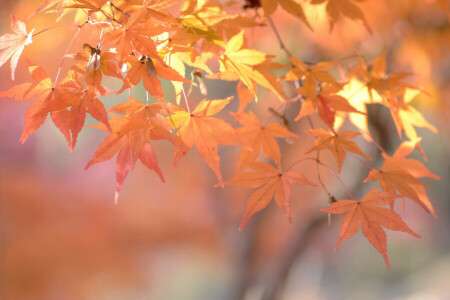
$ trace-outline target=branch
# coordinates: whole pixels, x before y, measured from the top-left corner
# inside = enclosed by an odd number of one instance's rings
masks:
[[[291,244],[287,247],[285,252],[282,256],[281,262],[276,265],[276,269],[270,272],[270,277],[265,285],[264,293],[261,300],[268,300],[279,299],[288,277],[291,268],[294,262],[307,247],[310,243],[311,239],[315,234],[326,222],[328,218],[327,218],[326,214],[320,214],[311,221],[303,231],[302,234],[296,235],[295,239],[291,240]]]

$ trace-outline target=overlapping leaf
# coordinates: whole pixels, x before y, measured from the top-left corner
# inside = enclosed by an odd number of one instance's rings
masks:
[[[379,181],[380,186],[384,192],[394,193],[398,192],[401,196],[408,197],[419,205],[425,210],[430,212],[435,216],[436,216],[435,212],[429,200],[425,191],[426,185],[419,180],[418,178],[426,177],[436,179],[440,179],[440,177],[430,172],[423,164],[416,160],[405,157],[414,150],[415,142],[408,141],[401,144],[392,157],[385,154],[383,154],[384,160],[382,168],[379,170],[375,169],[370,171],[364,182],[371,181]]]
[[[275,11],[278,5],[278,4],[288,13],[300,19],[306,25],[311,29],[311,27],[307,19],[303,9],[301,5],[297,1],[293,0],[261,0],[261,5],[263,9],[265,17],[270,17]]]
[[[231,145],[242,144],[234,129],[227,123],[220,119],[212,117],[223,109],[232,99],[232,97],[220,100],[202,100],[192,112],[182,111],[177,111],[168,117],[171,122],[173,127],[178,129],[176,137],[176,151],[174,157],[174,164],[176,165],[179,159],[189,152],[194,143],[200,155],[208,165],[215,173],[220,183],[222,183],[222,175],[220,169],[220,158],[218,154],[218,144]]]
[[[372,31],[369,25],[366,20],[362,11],[354,2],[361,2],[366,0],[312,0],[311,3],[314,4],[321,4],[326,2],[326,11],[328,15],[329,19],[330,27],[330,32],[332,31],[336,22],[338,22],[341,16],[342,15],[349,18],[353,20],[361,20],[369,32],[372,33]]]
[[[220,58],[220,71],[222,72],[229,71],[235,74],[250,90],[256,99],[256,88],[255,83],[259,84],[273,92],[281,101],[285,98],[280,85],[275,76],[261,68],[257,68],[259,64],[262,68],[264,63],[270,59],[270,56],[262,52],[244,48],[244,32],[242,31],[229,40],[225,48],[225,53]]]
[[[315,141],[313,146],[307,153],[318,150],[329,149],[338,164],[338,171],[340,172],[344,160],[346,156],[346,151],[352,152],[363,156],[367,159],[371,160],[371,158],[366,155],[355,142],[349,140],[361,135],[360,133],[349,131],[340,132],[335,134],[322,129],[316,129],[305,131],[312,134],[318,138]]]
[[[142,80],[145,88],[154,98],[160,102],[164,101],[162,86],[158,76],[168,80],[190,83],[190,81],[186,79],[173,69],[165,64],[146,56],[142,56],[138,58],[134,56],[130,56],[127,60],[130,66],[130,68],[124,80],[124,85],[118,93],[120,93],[126,89],[136,85]]]
[[[122,185],[128,173],[134,166],[138,159],[149,168],[154,170],[163,182],[164,179],[155,154],[150,143],[150,140],[166,139],[173,142],[173,137],[170,131],[171,127],[168,121],[161,113],[165,112],[164,108],[159,104],[144,105],[134,98],[129,98],[130,102],[117,105],[109,110],[127,114],[122,117],[116,115],[112,115],[113,119],[110,122],[112,130],[102,143],[98,147],[94,155],[85,168],[86,169],[96,163],[105,161],[113,158],[118,153],[116,161],[116,179],[117,183],[115,197],[115,202],[117,202]],[[93,126],[106,131],[107,127],[103,124]]]
[[[340,87],[330,86],[326,86],[319,91],[321,92],[312,91],[307,88],[302,87],[294,90],[307,98],[302,103],[301,109],[298,115],[295,119],[296,121],[317,111],[319,116],[326,125],[334,132],[335,111],[353,112],[362,113],[349,104],[348,100],[337,94],[340,90]]]
[[[271,159],[278,165],[280,164],[281,158],[280,148],[275,137],[290,138],[295,138],[299,136],[291,132],[285,127],[277,123],[273,123],[268,125],[262,125],[252,111],[247,114],[243,113],[236,115],[236,117],[243,127],[237,129],[237,133],[244,142],[246,146],[241,149],[239,154],[236,173],[240,173],[246,167],[249,162],[253,162],[259,154],[261,147],[264,154]]]
[[[25,83],[17,85],[6,91],[0,93],[0,97],[7,97],[22,101],[28,101],[38,98],[28,108],[25,115],[25,122],[21,142],[24,143],[29,136],[42,126],[49,112],[54,123],[63,134],[67,140],[70,150],[74,149],[70,133],[69,112],[67,109],[72,103],[79,100],[77,95],[72,88],[72,86],[69,81],[54,85],[46,72],[40,67],[35,66],[30,63],[28,69],[31,76],[35,81],[31,83]]]

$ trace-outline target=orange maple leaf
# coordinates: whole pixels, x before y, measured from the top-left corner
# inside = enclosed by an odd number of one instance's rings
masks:
[[[334,62],[320,62],[310,67],[305,63],[299,59],[294,57],[288,57],[293,66],[285,75],[285,79],[289,81],[293,81],[302,80],[303,89],[303,93],[310,95],[314,94],[316,91],[318,83],[317,81],[332,84],[338,86],[338,85],[334,78],[329,74],[323,71],[330,69],[337,64]]]
[[[383,98],[390,94],[398,88],[402,89],[407,88],[417,89],[416,88],[402,81],[402,80],[411,75],[410,73],[397,73],[387,74],[386,59],[387,60],[385,51],[369,65],[365,61],[359,54],[358,57],[359,65],[351,69],[349,73],[357,76],[365,82],[370,98],[365,101],[370,101],[380,102],[380,97]]]
[[[11,74],[12,80],[15,80],[15,70],[17,66],[18,60],[23,51],[24,47],[32,43],[32,37],[34,29],[27,33],[25,23],[18,20],[13,16],[11,14],[11,29],[16,34],[5,34],[0,37],[0,67],[5,64],[7,60],[11,58],[10,64],[11,70]]]
[[[305,153],[309,153],[318,150],[329,149],[335,158],[338,165],[338,170],[340,173],[342,164],[346,156],[346,151],[352,152],[363,156],[369,160],[373,160],[365,154],[355,142],[348,140],[360,135],[361,134],[356,132],[350,131],[346,131],[334,134],[323,129],[314,129],[305,131],[312,134],[317,137],[312,148]]]
[[[136,85],[143,79],[143,83],[145,88],[149,93],[152,96],[159,102],[163,102],[163,91],[161,83],[157,76],[172,81],[176,81],[188,83],[192,82],[183,77],[176,71],[170,67],[162,63],[157,60],[153,60],[149,57],[145,56],[141,56],[139,59],[134,56],[129,56],[128,62],[131,66],[124,80],[124,85],[117,93],[119,94],[126,89]]]
[[[245,147],[240,150],[236,173],[239,173],[246,168],[248,162],[253,162],[259,154],[261,147],[264,154],[271,159],[278,165],[280,164],[281,158],[280,146],[274,137],[293,138],[297,138],[298,136],[290,131],[285,127],[277,123],[273,123],[268,125],[262,125],[252,111],[248,113],[235,114],[237,120],[244,126],[236,130],[242,141],[245,141]]]
[[[311,31],[312,29],[307,19],[303,9],[301,5],[297,2],[293,0],[261,0],[261,5],[263,9],[265,18],[269,18],[276,10],[278,4],[288,13],[298,18],[306,24]]]
[[[102,86],[91,86],[88,88],[84,89],[79,82],[73,81],[66,84],[67,89],[77,96],[66,102],[68,108],[70,108],[69,112],[63,112],[65,120],[63,124],[66,124],[71,133],[72,139],[71,150],[75,147],[78,135],[81,131],[84,125],[87,112],[95,119],[104,124],[109,131],[111,130],[106,110],[102,102],[97,97],[106,96],[116,92]]]
[[[84,52],[73,55],[73,58],[77,60],[81,60],[82,62],[72,67],[72,69],[77,76],[85,76],[85,80],[87,85],[92,86],[100,86],[103,78],[102,74],[109,76],[115,77],[119,79],[123,79],[122,78],[120,71],[115,63],[110,60],[115,59],[116,53],[110,52],[102,52],[98,46],[94,48],[89,45],[86,42],[83,46]]]
[[[134,166],[137,158],[147,167],[154,170],[164,183],[164,178],[158,164],[158,161],[149,141],[159,139],[166,139],[173,142],[173,137],[170,131],[170,124],[165,117],[160,114],[164,108],[159,104],[145,105],[134,98],[130,98],[130,103],[119,104],[109,110],[121,112],[128,111],[129,113],[122,117],[112,114],[112,120],[110,120],[112,131],[98,147],[94,155],[84,169],[88,169],[93,164],[111,159],[117,153],[119,153],[116,160],[116,185],[115,202],[117,203],[120,191],[123,183],[128,173]],[[108,130],[105,124],[101,124],[92,126],[103,130]]]
[[[143,22],[147,13],[146,6],[143,6],[142,8],[132,13],[126,25],[120,28],[107,32],[103,37],[103,41],[108,42],[115,42],[115,47],[118,54],[117,58],[119,62],[125,62],[126,58],[132,53],[137,51],[141,54],[163,62],[157,52],[156,43],[150,37],[159,35],[165,32],[176,30],[176,28],[165,27],[151,21],[147,21]]]
[[[349,104],[348,100],[337,94],[340,90],[340,88],[335,86],[326,86],[319,91],[321,92],[312,91],[307,88],[302,87],[294,90],[307,98],[302,101],[301,109],[295,120],[296,121],[305,116],[312,114],[317,110],[319,116],[330,129],[330,130],[334,131],[335,111],[354,112],[363,114],[365,113],[359,111]]]
[[[178,111],[172,114],[168,117],[171,122],[174,129],[178,128],[176,136],[176,142],[177,148],[174,155],[174,165],[176,165],[179,159],[185,155],[192,147],[195,143],[197,149],[200,155],[208,165],[215,173],[220,183],[222,183],[222,176],[220,170],[220,158],[218,154],[218,144],[232,145],[241,144],[240,140],[234,129],[227,123],[220,119],[211,117],[222,110],[234,97],[227,97],[229,98],[218,100],[202,100],[197,106],[194,111],[190,113],[186,111]]]
[[[330,33],[333,29],[335,24],[339,19],[341,15],[345,16],[353,20],[357,20],[358,19],[362,21],[364,25],[371,34],[372,31],[364,16],[364,15],[360,8],[353,3],[356,2],[366,1],[364,0],[312,0],[311,3],[314,4],[321,4],[327,1],[326,10],[329,18],[330,28]]]
[[[391,114],[397,129],[400,139],[403,130],[407,138],[412,141],[418,141],[419,138],[415,129],[415,127],[421,127],[426,128],[437,134],[438,131],[432,124],[427,121],[419,111],[409,104],[420,91],[415,89],[404,88],[396,92],[392,92],[392,96],[387,97],[387,105],[390,109]],[[417,145],[421,151],[419,143]]]
[[[402,196],[407,197],[415,202],[425,210],[425,211],[430,212],[436,217],[435,212],[426,194],[425,189],[426,185],[416,178],[426,177],[440,180],[441,178],[428,170],[423,164],[416,160],[405,157],[414,151],[415,143],[410,141],[406,141],[401,144],[392,157],[386,154],[383,154],[384,160],[383,166],[380,170],[374,169],[370,171],[364,182],[379,180],[381,189],[386,192],[393,193],[397,192]]]
[[[252,189],[257,188],[250,196],[247,202],[246,210],[242,221],[238,230],[242,230],[249,217],[266,207],[271,201],[274,198],[279,207],[283,210],[290,222],[291,221],[290,208],[292,189],[290,184],[299,184],[316,186],[315,184],[307,180],[305,176],[299,172],[289,171],[283,172],[280,168],[276,168],[269,164],[261,162],[251,162],[247,165],[256,171],[250,172],[240,174],[229,180],[224,182],[225,185],[234,185]]]
[[[31,76],[37,82],[19,84],[6,91],[0,93],[0,97],[7,97],[22,101],[28,101],[38,98],[28,108],[25,115],[25,122],[21,142],[24,143],[29,136],[41,127],[49,113],[50,113],[54,123],[63,134],[67,140],[70,150],[74,149],[70,135],[69,112],[67,109],[71,104],[78,100],[78,96],[73,90],[70,81],[65,81],[54,85],[46,72],[41,67],[35,66],[28,62],[28,70]]]
[[[384,259],[389,270],[390,267],[387,251],[387,241],[385,232],[381,226],[393,230],[406,232],[416,237],[421,237],[414,232],[406,225],[398,214],[392,209],[379,207],[390,203],[389,199],[395,198],[400,196],[384,192],[377,192],[378,187],[373,187],[360,201],[350,200],[339,200],[331,205],[327,208],[321,209],[321,211],[336,214],[345,214],[342,223],[341,232],[335,250],[335,252],[345,240],[356,234],[361,226],[363,234],[374,247],[380,252]]]

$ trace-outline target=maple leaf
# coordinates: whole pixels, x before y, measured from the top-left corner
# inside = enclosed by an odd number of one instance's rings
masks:
[[[115,42],[115,47],[118,54],[118,62],[125,62],[126,58],[132,53],[136,51],[143,55],[148,56],[161,62],[163,61],[158,54],[155,41],[150,38],[151,37],[159,35],[165,32],[176,30],[176,28],[165,27],[152,21],[140,22],[145,19],[147,11],[145,6],[133,13],[132,13],[125,26],[108,32],[104,35],[102,40],[105,42]]]
[[[242,30],[241,32],[232,37],[228,42],[225,48],[225,53],[219,57],[220,65],[220,72],[230,71],[237,75],[241,81],[245,84],[257,99],[255,83],[257,83],[275,93],[279,99],[283,101],[285,98],[283,94],[281,86],[274,75],[270,73],[258,68],[258,65],[262,65],[269,60],[270,56],[260,51],[243,48],[244,44],[244,33]]]
[[[178,128],[176,136],[176,142],[177,148],[174,157],[174,165],[176,165],[179,159],[185,155],[192,147],[195,143],[197,149],[200,155],[208,165],[215,173],[220,183],[222,183],[222,176],[220,170],[220,158],[218,154],[218,144],[233,145],[242,144],[234,129],[227,123],[220,119],[211,117],[222,110],[234,97],[227,97],[229,98],[218,100],[202,100],[191,113],[184,111],[178,111],[168,116],[172,124],[173,128]]]
[[[261,5],[263,9],[265,18],[267,18],[274,13],[276,9],[278,4],[288,13],[300,19],[303,23],[309,27],[307,28],[312,29],[304,13],[302,6],[294,0],[261,0]]]
[[[435,212],[429,200],[425,191],[426,185],[416,178],[426,177],[440,180],[440,177],[430,172],[423,164],[416,160],[405,157],[414,151],[415,143],[411,141],[404,141],[398,148],[392,157],[383,153],[384,160],[382,168],[380,170],[374,169],[370,171],[364,182],[371,181],[375,181],[379,180],[381,189],[386,192],[392,193],[396,193],[396,191],[402,196],[407,197],[415,202],[425,210],[425,211],[430,212],[436,217]]]
[[[381,100],[394,91],[399,88],[409,88],[416,89],[416,88],[402,81],[402,80],[411,75],[410,73],[397,73],[387,74],[386,69],[386,52],[383,52],[380,56],[375,59],[369,66],[359,54],[358,57],[359,65],[351,69],[349,73],[352,75],[354,74],[365,82],[370,98],[373,102],[382,102]]]
[[[306,130],[306,132],[313,134],[317,137],[312,148],[305,153],[326,149],[329,149],[338,164],[338,170],[340,173],[342,164],[346,156],[346,151],[352,152],[363,156],[369,160],[373,160],[363,152],[362,152],[359,146],[354,142],[349,140],[355,138],[361,134],[356,132],[350,131],[345,131],[338,134],[331,133],[323,129]]]
[[[120,191],[127,175],[134,166],[137,159],[150,169],[154,170],[164,183],[164,178],[158,164],[158,162],[149,140],[166,139],[173,142],[173,137],[170,131],[170,124],[165,117],[161,115],[164,107],[159,104],[146,105],[133,98],[129,98],[130,103],[120,104],[110,109],[111,111],[124,112],[128,112],[125,116],[121,117],[113,114],[110,122],[112,131],[98,147],[94,155],[85,168],[86,169],[96,163],[105,161],[111,159],[117,152],[116,167],[116,183],[115,202],[117,203]],[[108,130],[104,123],[92,127],[104,130]]]
[[[318,93],[302,87],[294,90],[307,98],[302,101],[301,110],[295,120],[296,121],[305,116],[312,114],[317,110],[319,116],[330,129],[334,132],[335,111],[354,112],[365,114],[359,111],[349,104],[348,100],[337,94],[340,90],[340,87],[330,86],[324,86]]]
[[[361,20],[368,31],[372,34],[372,31],[364,16],[364,15],[360,8],[353,3],[356,2],[366,1],[364,0],[312,0],[311,3],[314,4],[321,4],[327,1],[326,7],[326,11],[330,20],[329,19],[330,27],[330,33],[333,29],[335,24],[339,19],[341,15],[343,15],[353,20],[357,20],[357,19]]]
[[[310,67],[305,63],[299,59],[294,57],[288,57],[293,66],[288,72],[285,76],[285,80],[292,81],[302,80],[304,94],[305,93],[309,95],[315,93],[318,84],[317,81],[324,82],[338,86],[339,86],[333,77],[329,74],[324,71],[333,67],[337,64],[333,62],[320,62]]]
[[[245,147],[240,150],[236,173],[239,173],[246,168],[248,162],[253,162],[259,154],[261,147],[264,154],[271,159],[278,165],[280,164],[281,158],[280,146],[274,137],[293,138],[297,138],[298,136],[290,131],[285,127],[277,123],[273,123],[265,126],[261,124],[253,112],[247,113],[249,114],[243,113],[236,115],[237,120],[244,126],[236,130],[242,141],[245,141]]]
[[[81,131],[84,125],[87,112],[95,119],[104,124],[110,132],[111,128],[108,119],[107,113],[103,104],[97,97],[106,96],[115,92],[113,91],[101,86],[95,87],[91,86],[85,90],[79,82],[73,81],[66,85],[66,88],[78,97],[71,98],[72,101],[66,102],[67,107],[70,108],[69,113],[64,113],[68,121],[72,139],[71,150],[75,147],[78,135]]]
[[[17,66],[18,60],[23,51],[25,46],[32,43],[32,38],[34,29],[27,33],[26,27],[24,22],[18,20],[13,16],[11,14],[11,28],[14,34],[5,34],[0,37],[0,67],[5,64],[7,60],[11,58],[10,62],[11,72],[11,76],[12,80],[15,80],[15,70]]]
[[[139,59],[134,56],[129,56],[128,62],[131,66],[124,80],[124,86],[118,91],[118,95],[126,89],[136,85],[143,79],[144,86],[149,93],[151,95],[160,102],[163,102],[163,92],[161,83],[157,76],[168,80],[188,83],[192,83],[183,77],[176,71],[170,67],[156,60],[152,60],[150,57],[142,56]]]
[[[14,86],[7,91],[0,93],[0,97],[7,97],[22,101],[28,101],[38,98],[28,108],[25,115],[25,122],[21,142],[24,143],[29,136],[42,126],[49,112],[54,123],[63,134],[67,141],[71,151],[73,146],[70,134],[69,115],[67,108],[72,103],[77,100],[78,95],[73,93],[73,89],[70,89],[70,82],[63,82],[54,85],[46,72],[41,67],[35,66],[28,62],[28,70],[31,76],[37,83],[25,83]]]
[[[432,124],[427,121],[419,111],[409,104],[420,91],[416,89],[405,88],[400,90],[391,97],[387,97],[387,105],[390,109],[391,114],[397,129],[398,134],[400,138],[403,130],[408,139],[412,141],[417,141],[419,138],[415,129],[415,127],[421,127],[426,128],[430,130],[435,133],[439,132]],[[396,97],[398,93],[399,97]]]
[[[367,109],[366,104],[381,102],[382,100],[381,96],[374,90],[370,91],[368,90],[366,85],[354,76],[350,76],[348,81],[337,94],[347,99],[350,105],[356,108],[359,112],[363,112],[364,114],[359,113],[345,112],[340,112],[336,115],[335,130],[341,126],[344,122],[347,115],[349,116],[349,121],[353,124],[363,132],[369,132],[367,120]],[[369,139],[369,137],[364,134],[363,135],[364,138]]]
[[[380,207],[381,206],[389,204],[388,200],[399,196],[384,192],[377,192],[378,187],[373,187],[360,201],[350,200],[339,200],[331,205],[327,208],[321,209],[321,211],[336,214],[345,214],[342,223],[341,232],[335,250],[336,251],[343,242],[357,233],[360,226],[364,235],[373,246],[380,252],[384,259],[389,270],[390,265],[387,253],[387,241],[385,232],[381,226],[393,230],[405,232],[419,238],[420,236],[414,232],[405,224],[400,216],[392,209]]]
[[[224,182],[225,185],[234,185],[252,189],[257,188],[250,196],[247,202],[246,210],[242,221],[238,230],[242,230],[249,217],[266,207],[271,201],[274,198],[279,207],[283,210],[290,222],[291,221],[290,208],[292,189],[290,184],[299,184],[316,186],[315,184],[307,180],[304,175],[298,172],[288,171],[283,172],[280,168],[276,168],[269,164],[261,162],[251,162],[247,165],[255,171],[240,174],[231,179]]]
[[[72,70],[79,76],[86,76],[85,80],[87,85],[96,87],[100,86],[103,78],[102,74],[106,74],[104,75],[122,79],[120,72],[116,64],[111,61],[111,60],[115,59],[116,54],[112,52],[102,52],[98,46],[94,48],[88,44],[86,42],[83,46],[84,52],[73,55],[73,58],[77,60],[81,60],[82,62],[72,67]]]
[[[223,8],[219,4],[209,1],[198,1],[192,2],[186,1],[182,9],[180,18],[178,19],[181,25],[189,31],[187,32],[195,34],[197,37],[202,37],[207,41],[213,42],[221,46],[226,46],[223,40],[216,30],[214,30],[213,26],[219,24],[220,22],[234,18],[234,16],[224,12]]]
[[[241,113],[243,113],[248,104],[252,102],[253,96],[249,89],[244,85],[243,85],[242,81],[239,81],[237,85],[237,93],[239,100],[239,106],[238,111],[234,114],[236,119]]]

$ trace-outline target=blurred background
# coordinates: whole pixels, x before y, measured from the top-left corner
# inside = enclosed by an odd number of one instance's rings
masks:
[[[428,158],[426,165],[431,171],[442,177],[441,181],[423,180],[432,188],[427,192],[438,216],[437,220],[410,202],[398,208],[407,224],[423,238],[417,239],[404,233],[388,231],[388,252],[392,269],[388,271],[381,256],[360,233],[344,243],[337,252],[333,252],[340,230],[341,216],[333,216],[329,226],[325,215],[317,210],[328,205],[327,195],[320,188],[294,187],[292,203],[293,224],[289,223],[277,206],[271,203],[267,209],[251,218],[241,233],[238,228],[250,191],[236,187],[214,188],[216,178],[194,149],[181,160],[175,171],[172,166],[173,149],[167,142],[153,143],[166,180],[165,184],[151,171],[138,164],[125,181],[118,204],[114,205],[115,175],[115,160],[95,165],[87,171],[83,169],[105,134],[95,128],[81,131],[74,153],[70,153],[64,138],[49,120],[22,145],[19,141],[25,112],[29,104],[0,98],[0,299],[11,300],[70,299],[273,299],[450,299],[450,234],[450,184],[450,35],[448,2],[436,0],[397,0],[369,0],[358,3],[373,31],[372,36],[360,22],[347,19],[338,22],[330,34],[324,6],[304,3],[305,12],[313,28],[313,32],[279,8],[272,18],[286,45],[294,55],[306,61],[337,60],[354,55],[357,50],[370,61],[384,51],[388,53],[389,72],[414,72],[411,83],[424,88],[430,95],[419,96],[413,103],[439,131],[439,135],[419,129],[419,135],[423,136],[422,146]],[[40,35],[25,49],[16,72],[17,84],[28,80],[24,56],[45,67],[52,79],[56,74],[59,62],[74,32],[72,28],[57,28]],[[27,0],[13,1],[1,0],[0,35],[10,32],[10,13],[24,21],[41,1]],[[247,37],[251,47],[278,55],[276,61],[287,63],[270,26],[249,30]],[[360,198],[371,186],[360,182],[368,172],[359,162],[348,157],[342,171],[343,179]],[[280,139],[285,166],[297,160],[310,148],[312,137],[300,134],[300,138],[291,145]],[[387,149],[390,154],[400,142],[389,113],[381,108],[375,108],[387,129],[381,138],[388,140]],[[210,100],[229,96],[237,84],[205,79]],[[225,179],[233,175],[239,147],[225,147],[221,149],[222,169]],[[262,94],[261,102],[250,106],[262,121],[272,117],[268,109],[280,105],[272,95]],[[55,15],[45,14],[36,16],[26,22],[28,31],[36,27],[36,32],[53,24]],[[6,90],[13,85],[8,62],[0,70],[0,91]],[[335,196],[344,197],[343,189],[330,174],[321,173]],[[301,169],[309,179],[317,182],[316,166],[304,164]],[[106,108],[123,101],[125,95],[103,98]],[[301,132],[309,126],[302,121],[290,124],[295,133]],[[80,51],[84,36],[80,36],[69,53]],[[133,97],[145,99],[143,87],[133,89]],[[294,104],[286,114],[291,120],[299,111]],[[110,80],[103,83],[114,89],[120,88],[119,81]],[[191,106],[201,99],[200,94],[193,93]],[[226,111],[220,116],[234,122]],[[236,100],[228,107],[236,112]],[[349,58],[348,65],[355,64],[355,59]],[[375,149],[364,149],[374,156]],[[70,16],[60,23],[70,23]],[[334,161],[324,153],[324,160]],[[247,15],[254,16],[254,11],[248,10]],[[167,97],[173,93],[168,86]],[[416,150],[414,157],[421,160]]]

